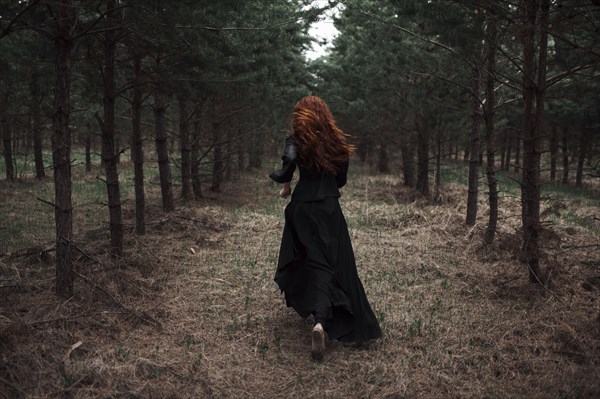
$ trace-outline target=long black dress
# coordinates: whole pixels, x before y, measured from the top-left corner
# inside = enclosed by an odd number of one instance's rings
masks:
[[[339,187],[345,186],[348,167],[348,161],[340,166],[340,171],[336,176],[305,169],[299,163],[300,177],[292,195],[291,201],[285,209],[285,223],[275,280],[285,296],[287,305],[294,308],[302,318],[314,314],[316,322],[321,322],[330,338],[343,342],[362,342],[382,337],[379,325],[366,297],[362,284],[357,273],[354,255],[346,222],[338,201],[340,196]],[[290,182],[296,168],[298,155],[293,137],[288,137],[284,148],[283,167],[270,174],[270,178],[279,183]]]

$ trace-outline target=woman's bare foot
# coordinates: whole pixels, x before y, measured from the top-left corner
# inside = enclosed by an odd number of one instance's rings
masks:
[[[324,355],[325,347],[325,334],[321,323],[317,323],[314,327],[312,331],[312,339],[311,354],[313,359],[318,360],[322,360]]]

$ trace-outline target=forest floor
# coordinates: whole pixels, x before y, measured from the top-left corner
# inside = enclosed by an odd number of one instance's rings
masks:
[[[278,186],[266,180],[266,170],[245,174],[195,204],[179,204],[176,213],[161,213],[155,170],[148,173],[147,235],[133,235],[133,207],[130,165],[123,163],[124,216],[126,221],[125,256],[116,262],[107,255],[108,233],[103,183],[95,178],[95,173],[74,172],[76,294],[67,300],[54,296],[53,212],[49,206],[35,198],[51,200],[53,192],[51,180],[0,185],[0,397],[13,398],[443,398],[600,398],[600,187],[577,190],[558,186],[546,188],[544,203],[543,261],[545,287],[528,284],[524,266],[519,261],[519,197],[507,179],[500,205],[500,222],[495,244],[486,248],[481,242],[486,219],[485,198],[480,198],[480,218],[473,229],[464,225],[466,191],[462,164],[446,173],[438,201],[419,199],[394,176],[369,174],[366,167],[354,163],[340,202],[349,224],[360,276],[385,338],[362,348],[329,342],[324,362],[314,362],[310,356],[310,321],[300,319],[284,302],[273,280],[286,201],[277,197]]]

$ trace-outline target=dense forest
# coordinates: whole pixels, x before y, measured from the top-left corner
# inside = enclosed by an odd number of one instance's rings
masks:
[[[287,396],[330,397],[590,397],[600,392],[598,368],[600,364],[600,250],[600,1],[594,0],[279,0],[177,0],[0,0],[0,133],[2,138],[0,202],[1,336],[6,342],[0,362],[0,384],[5,397],[121,397],[283,397]],[[163,302],[168,292],[189,292],[192,283],[165,265],[193,262],[184,257],[201,254],[211,272],[196,279],[207,284],[196,299],[208,303],[237,288],[245,304],[231,305],[224,299],[208,312],[220,322],[236,313],[230,339],[234,348],[249,337],[271,335],[251,347],[265,371],[271,348],[283,346],[281,337],[255,327],[270,318],[248,310],[274,299],[272,291],[253,300],[250,291],[262,292],[271,279],[275,244],[266,225],[279,223],[282,203],[275,200],[276,187],[265,177],[278,161],[295,101],[308,94],[322,96],[357,149],[352,159],[354,181],[346,190],[351,225],[366,264],[375,258],[387,264],[383,275],[366,267],[379,319],[387,311],[386,343],[365,355],[372,363],[356,368],[366,383],[323,388],[261,393],[243,378],[228,379],[194,356],[186,383],[180,366],[160,366],[140,355],[133,366],[122,352],[115,355],[140,375],[156,377],[153,388],[117,386],[100,379],[101,368],[64,372],[69,357],[81,344],[80,337],[61,344],[69,351],[61,370],[63,381],[56,383],[24,358],[19,336],[31,336],[30,346],[41,336],[27,331],[49,326],[64,334],[86,330],[79,318],[111,317],[87,314],[100,303],[124,314],[131,323],[153,329],[153,343],[167,324],[182,325],[188,322],[144,308],[143,303]],[[427,318],[391,312],[385,304],[403,287],[437,282],[432,292],[449,287],[448,275],[422,265],[437,263],[436,253],[466,267],[451,276],[473,279],[456,294],[479,308],[487,326],[496,308],[478,300],[474,287],[478,280],[502,290],[521,283],[509,309],[552,301],[545,309],[566,346],[559,351],[576,364],[566,367],[564,358],[555,361],[546,387],[528,381],[544,369],[534,359],[516,385],[531,391],[512,390],[509,375],[522,372],[485,369],[503,383],[479,386],[473,362],[446,378],[435,369],[446,360],[424,356],[411,365],[429,370],[413,378],[433,379],[441,390],[397,384],[405,368],[393,368],[384,353],[413,357],[398,348],[408,339],[415,348],[425,344]],[[315,43],[309,28],[329,14],[338,32],[320,58],[308,59],[305,54]],[[448,241],[436,250],[423,246],[419,256],[393,250],[426,232],[428,239]],[[420,277],[392,265],[406,256],[425,269]],[[242,267],[252,285],[236,286],[225,268]],[[314,369],[285,386],[308,386],[320,380]],[[486,274],[492,263],[511,259],[500,277]],[[185,348],[194,347],[202,339],[181,330]],[[43,383],[34,384],[17,371],[30,367]],[[371,234],[389,243],[388,256],[378,245],[368,246]],[[364,356],[339,347],[338,367],[350,367],[341,356]],[[275,389],[269,373],[262,371],[259,386]],[[219,367],[227,364],[215,345],[212,359]],[[244,336],[235,335],[243,312],[247,315]],[[28,308],[32,319],[17,321],[20,309]],[[41,320],[51,305],[65,310]],[[106,365],[119,384],[128,378]],[[252,368],[250,359],[239,358],[240,369]],[[91,363],[92,350],[87,348],[81,363]],[[561,319],[571,305],[574,320]],[[137,302],[127,297],[131,290],[138,292]],[[273,357],[285,363],[284,351]]]

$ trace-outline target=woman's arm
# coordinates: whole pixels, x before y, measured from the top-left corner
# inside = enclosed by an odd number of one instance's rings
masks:
[[[282,158],[283,163],[282,168],[274,171],[269,175],[271,179],[279,183],[288,183],[292,180],[293,174],[296,168],[297,149],[293,138],[289,136],[286,140]]]

